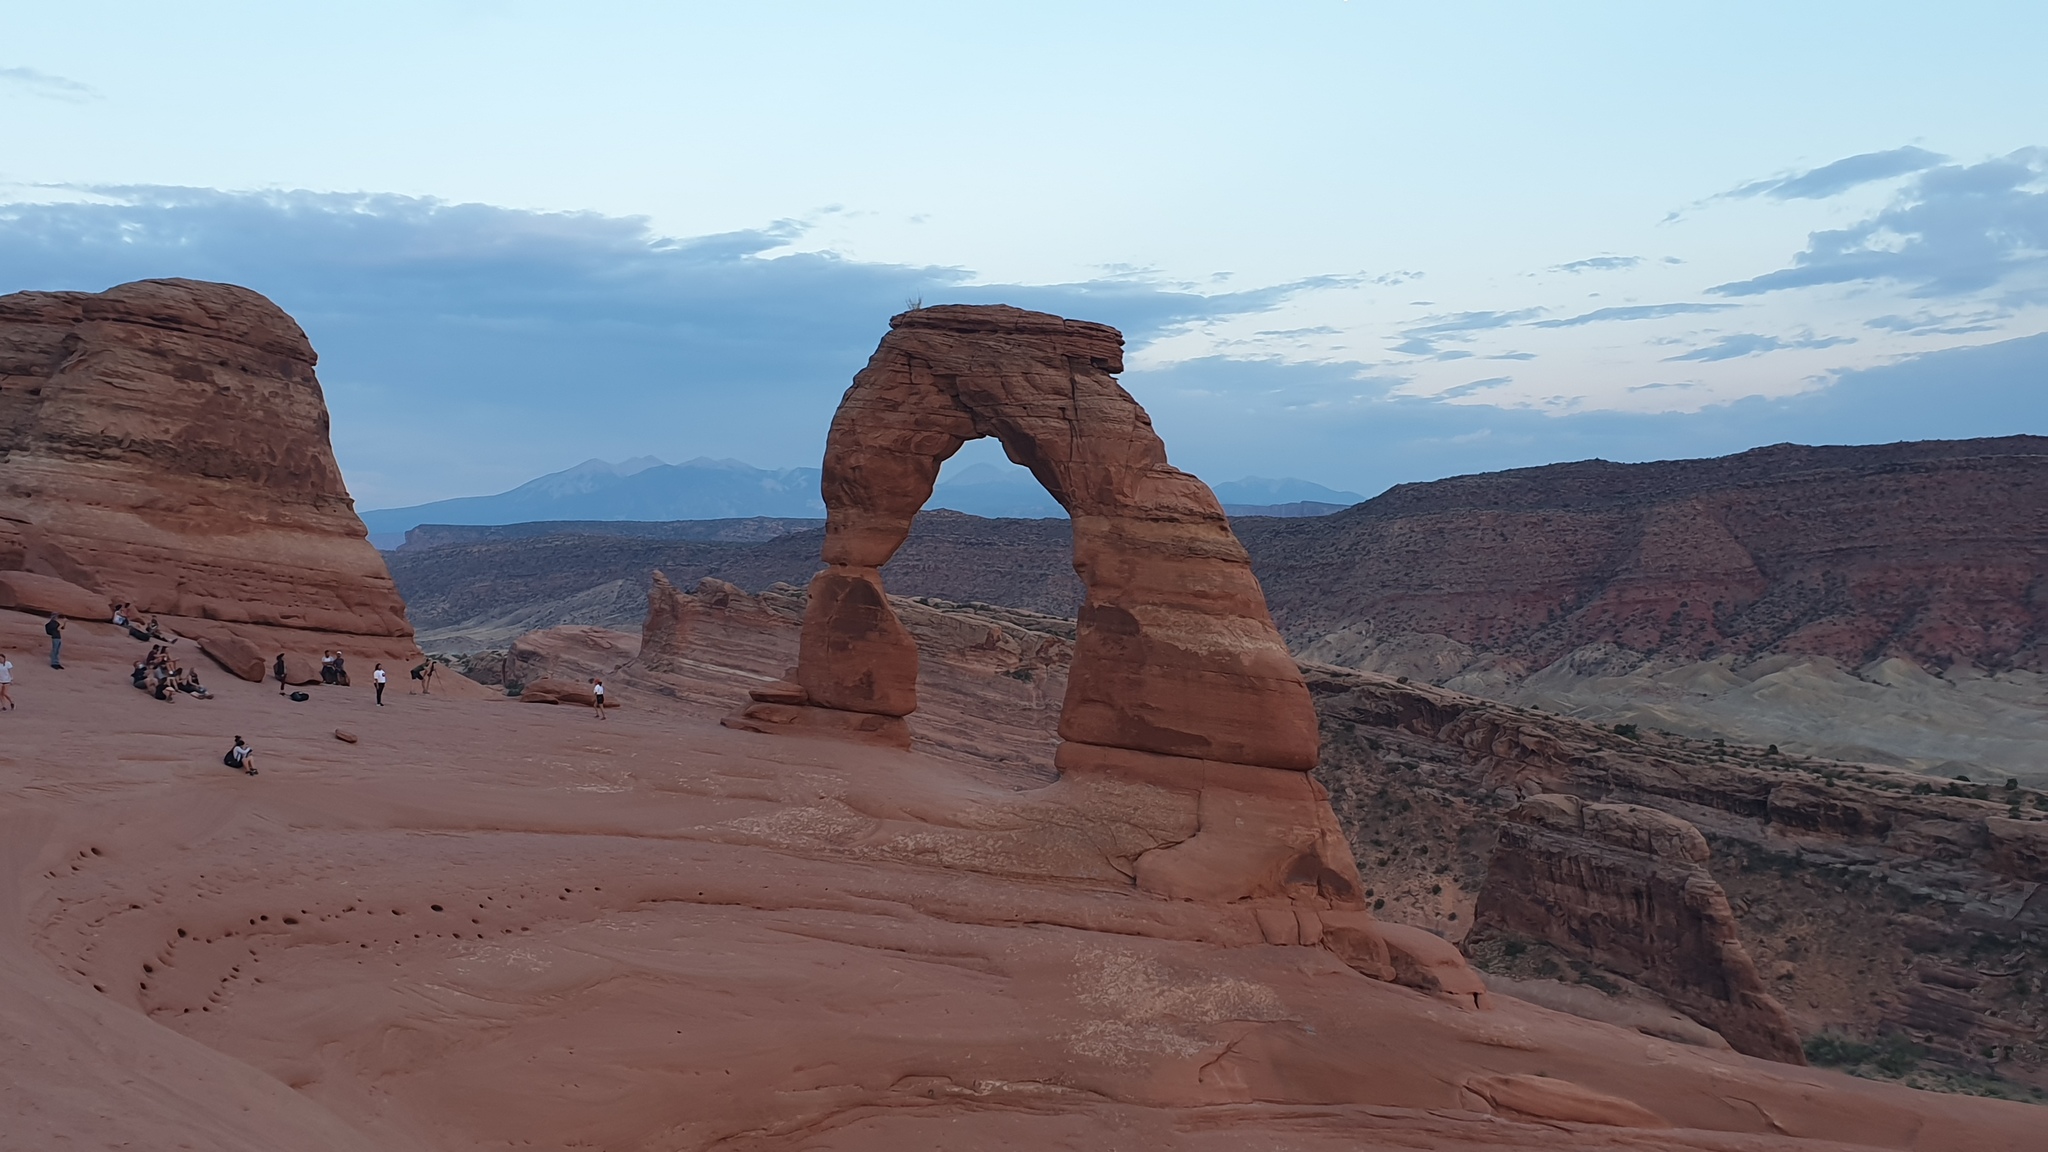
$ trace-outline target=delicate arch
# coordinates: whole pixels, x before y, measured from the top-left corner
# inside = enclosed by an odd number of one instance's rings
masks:
[[[1087,588],[1060,726],[1063,765],[1073,760],[1074,745],[1299,771],[1314,768],[1318,752],[1316,719],[1298,668],[1275,630],[1247,556],[1213,493],[1198,478],[1172,467],[1147,414],[1113,377],[1122,370],[1122,338],[1115,328],[1002,306],[940,306],[901,314],[844,397],[831,425],[821,483],[828,514],[824,570],[813,580],[796,676],[809,706],[875,717],[907,717],[916,707],[917,654],[914,642],[890,609],[878,570],[903,543],[943,464],[967,440],[993,435],[1013,461],[1029,469],[1073,517],[1074,567]]]

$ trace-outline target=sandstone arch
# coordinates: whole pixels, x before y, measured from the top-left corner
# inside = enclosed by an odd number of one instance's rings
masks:
[[[969,440],[991,435],[1071,513],[1077,571],[1087,588],[1061,721],[1057,763],[1064,777],[1093,776],[1147,784],[1195,797],[1195,827],[1162,836],[1130,862],[1139,885],[1169,894],[1227,897],[1310,893],[1346,904],[1356,902],[1356,870],[1319,786],[1306,774],[1318,759],[1317,721],[1298,668],[1273,626],[1260,587],[1217,499],[1200,479],[1172,467],[1146,413],[1114,378],[1122,369],[1122,336],[1107,326],[1002,306],[941,306],[902,313],[844,397],[831,426],[823,469],[828,518],[823,570],[812,580],[795,683],[764,691],[732,723],[759,731],[832,731],[909,746],[908,716],[916,709],[917,648],[886,600],[879,570],[903,543],[944,462]]]

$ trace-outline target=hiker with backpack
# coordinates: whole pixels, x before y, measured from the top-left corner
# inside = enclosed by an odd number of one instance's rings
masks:
[[[223,757],[224,766],[245,771],[247,775],[253,776],[257,774],[257,770],[253,764],[253,748],[246,744],[240,735],[236,735],[232,746]]]

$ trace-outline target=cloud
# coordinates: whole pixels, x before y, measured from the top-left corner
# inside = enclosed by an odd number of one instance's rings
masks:
[[[98,91],[90,86],[68,78],[25,67],[0,67],[0,85],[10,86],[35,96],[72,103],[82,103],[100,98]]]
[[[1543,328],[1562,328],[1609,321],[1628,321],[1660,318],[1675,315],[1720,312],[1737,306],[1725,303],[1669,303],[1665,304],[1606,307],[1572,317],[1538,321],[1533,326]]]
[[[1373,495],[1401,482],[1591,458],[1630,461],[1707,457],[1778,443],[1859,444],[2048,433],[2048,333],[1981,346],[1936,351],[1879,367],[1835,373],[1820,387],[1786,398],[1753,397],[1692,412],[1551,411],[1451,402],[1402,394],[1399,381],[1368,376],[1360,365],[1306,364],[1207,358],[1126,375],[1125,386],[1146,402],[1178,465],[1203,475],[1286,474]],[[1267,432],[1248,444],[1243,397],[1256,389],[1293,396],[1296,404],[1258,417]]]
[[[1817,285],[1887,282],[1903,285],[1913,297],[1958,297],[2000,289],[2016,301],[2048,299],[2048,148],[2030,148],[1974,165],[1944,165],[1921,172],[1890,205],[1853,227],[1811,233],[1807,248],[1794,257],[1791,267],[1709,289],[1712,294],[1741,297]]]
[[[1824,348],[1854,342],[1854,338],[1844,337],[1817,338],[1809,336],[1784,340],[1772,336],[1756,334],[1732,334],[1721,337],[1712,344],[1678,355],[1665,358],[1667,362],[1713,362],[1757,355],[1780,350]]]
[[[1403,340],[1392,348],[1394,352],[1445,359],[1463,358],[1471,353],[1442,353],[1437,346],[1443,341],[1468,342],[1471,333],[1505,328],[1542,314],[1542,307],[1506,311],[1469,311],[1429,317],[1400,331]]]
[[[1913,146],[1906,146],[1893,150],[1855,155],[1794,175],[1752,182],[1724,194],[1731,198],[1746,198],[1761,195],[1780,200],[1829,198],[1865,184],[1926,170],[1944,162],[1947,157]]]
[[[1634,256],[1601,256],[1571,262],[1554,266],[1548,270],[1575,274],[1590,271],[1614,271],[1633,267],[1642,263],[1642,257]]]
[[[1955,335],[1994,330],[1996,325],[1994,321],[2005,318],[2006,313],[1999,311],[1980,311],[1968,314],[1951,313],[1938,315],[1923,311],[1911,317],[1893,314],[1876,317],[1865,321],[1865,327],[1906,335]]]
[[[298,319],[318,349],[339,452],[354,492],[367,508],[500,489],[593,455],[736,456],[762,466],[814,465],[837,398],[904,302],[1003,302],[1112,323],[1136,346],[1196,323],[1269,310],[1296,293],[1351,282],[1337,275],[1212,295],[1128,277],[1049,285],[976,284],[969,269],[861,262],[826,253],[786,251],[805,228],[790,220],[716,236],[661,237],[642,219],[582,213],[542,213],[390,195],[289,192],[235,193],[190,188],[106,187],[81,190],[94,202],[0,204],[0,289],[100,289],[136,278],[175,276],[240,283],[267,295]]]

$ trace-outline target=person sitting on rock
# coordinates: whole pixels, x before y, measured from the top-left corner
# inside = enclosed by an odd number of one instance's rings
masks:
[[[167,644],[173,644],[177,642],[177,638],[169,637],[163,633],[158,618],[153,615],[148,621],[146,633],[152,639],[163,641]]]
[[[330,650],[323,650],[321,673],[321,680],[323,684],[332,685],[336,683],[334,666],[335,654]]]
[[[150,670],[150,664],[145,660],[138,660],[134,666],[131,677],[133,686],[137,689],[146,691],[149,687],[147,682]]]
[[[223,763],[229,767],[246,771],[249,776],[257,775],[257,770],[253,764],[253,748],[243,742],[243,737],[236,735],[232,746],[224,756]]]
[[[129,622],[129,618],[127,614],[129,606],[126,602],[115,607],[112,614],[112,623],[125,628]]]
[[[211,699],[212,695],[201,683],[195,670],[182,670],[175,679],[175,685],[178,690],[201,699]]]
[[[159,666],[154,677],[150,691],[151,695],[160,701],[171,702],[177,698],[177,693],[172,686],[172,679],[164,667]]]
[[[333,659],[334,683],[339,686],[349,686],[350,683],[343,654],[339,649],[333,651]]]

